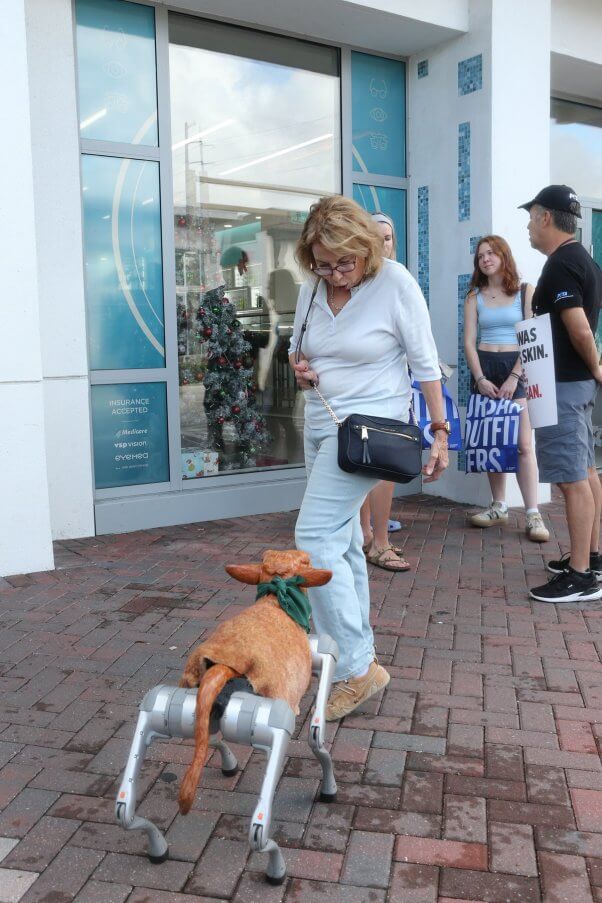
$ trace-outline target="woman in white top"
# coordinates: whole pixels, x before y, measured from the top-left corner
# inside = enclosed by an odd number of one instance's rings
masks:
[[[437,479],[448,463],[447,437],[437,353],[431,330],[427,307],[418,285],[402,265],[382,258],[382,237],[372,217],[352,200],[337,196],[322,199],[312,207],[297,247],[297,258],[309,277],[300,290],[289,357],[300,389],[310,390],[315,382],[340,419],[358,413],[408,420],[410,400],[408,362],[422,387],[432,417],[435,437],[429,461],[423,469],[426,481]],[[359,515],[361,504],[378,480],[342,471],[337,465],[337,428],[315,392],[307,391],[305,409],[305,458],[308,480],[296,527],[296,546],[310,554],[314,566],[333,570],[331,583],[309,591],[317,633],[328,633],[338,642],[340,653],[327,711],[328,721],[342,718],[387,684],[390,676],[374,658],[374,640],[369,621],[369,588]],[[302,330],[317,279],[319,284],[304,334]],[[295,364],[295,355],[302,337],[301,360]]]

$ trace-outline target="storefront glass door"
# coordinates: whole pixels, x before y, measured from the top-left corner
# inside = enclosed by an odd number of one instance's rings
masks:
[[[174,14],[170,19],[170,84],[182,462],[182,479],[197,479],[225,472],[303,464],[303,395],[297,391],[287,358],[298,290],[304,278],[294,258],[295,245],[310,207],[320,196],[340,191],[340,116],[339,53],[334,49]]]

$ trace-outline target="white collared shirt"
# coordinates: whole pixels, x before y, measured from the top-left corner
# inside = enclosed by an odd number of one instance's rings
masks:
[[[319,377],[319,388],[341,420],[353,412],[407,420],[411,393],[408,365],[418,381],[438,380],[441,374],[427,306],[418,284],[403,265],[384,258],[382,268],[376,276],[367,279],[351,292],[351,297],[335,318],[326,301],[326,282],[322,280],[317,291],[302,344],[302,353]],[[295,353],[315,282],[312,278],[301,286],[297,304],[289,353]],[[319,430],[333,425],[331,418],[314,391],[305,392],[305,420],[310,427]]]

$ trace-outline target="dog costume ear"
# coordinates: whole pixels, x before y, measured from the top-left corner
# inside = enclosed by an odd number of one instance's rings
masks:
[[[260,576],[262,567],[261,564],[244,564],[240,565],[226,565],[225,569],[229,575],[246,584],[257,585],[260,581]]]
[[[320,586],[324,585],[330,581],[332,577],[332,571],[324,569],[319,569],[308,567],[299,570],[299,576],[302,576],[305,580],[305,584],[301,585],[307,587]]]

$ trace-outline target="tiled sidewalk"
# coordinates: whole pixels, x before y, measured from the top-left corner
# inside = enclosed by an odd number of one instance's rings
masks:
[[[192,751],[189,743],[152,744],[144,772],[141,810],[167,830],[171,859],[156,867],[147,862],[142,836],[123,832],[114,822],[113,803],[140,699],[156,682],[177,682],[186,654],[205,630],[253,600],[252,589],[233,582],[223,572],[224,563],[258,559],[265,547],[290,548],[295,514],[270,515],[57,544],[57,571],[0,580],[0,901],[31,903],[189,903],[193,900],[280,901],[447,903],[460,900],[511,903],[602,901],[602,768],[598,752],[602,718],[602,604],[553,606],[528,603],[525,586],[544,581],[543,560],[559,552],[556,537],[542,548],[527,541],[514,514],[508,527],[482,532],[465,527],[465,509],[440,500],[415,497],[398,506],[397,515],[407,526],[405,552],[414,567],[409,575],[371,571],[373,617],[380,659],[393,676],[386,693],[331,730],[339,792],[335,805],[317,804],[318,770],[305,741],[310,697],[298,722],[301,740],[293,742],[277,796],[278,838],[284,846],[289,876],[281,888],[263,884],[264,857],[248,856],[246,833],[262,772],[261,759],[241,751],[245,769],[233,778],[224,778],[213,759],[205,770],[194,810],[184,819],[177,814],[177,785]],[[566,540],[560,509],[552,505],[546,513],[559,540]]]

